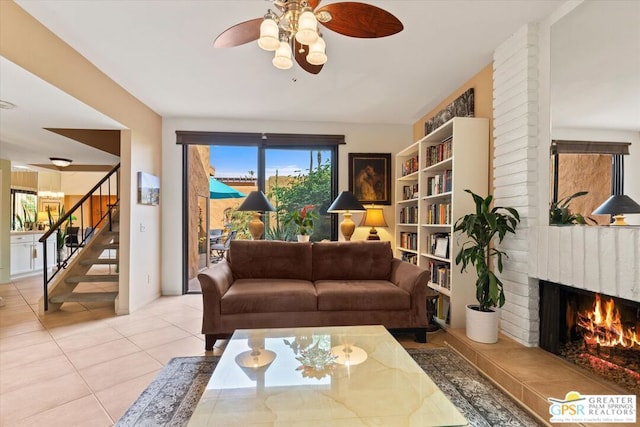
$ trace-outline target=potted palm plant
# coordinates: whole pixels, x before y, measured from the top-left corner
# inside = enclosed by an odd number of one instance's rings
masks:
[[[490,268],[492,259],[495,255],[497,262],[498,273],[503,271],[503,257],[509,257],[506,253],[492,246],[492,242],[497,235],[498,242],[502,242],[507,233],[515,233],[515,229],[520,220],[518,212],[514,208],[502,207],[490,207],[494,196],[488,195],[485,199],[469,190],[464,190],[472,195],[475,205],[475,212],[458,219],[454,226],[454,232],[460,232],[469,239],[463,243],[455,259],[456,265],[462,264],[461,271],[465,272],[469,265],[475,266],[477,277],[475,281],[477,305],[468,305],[466,313],[466,333],[469,338],[475,341],[487,343],[497,342],[498,334],[498,314],[495,308],[504,306],[505,301],[503,284]]]

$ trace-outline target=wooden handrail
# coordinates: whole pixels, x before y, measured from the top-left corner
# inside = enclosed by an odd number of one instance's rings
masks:
[[[107,175],[106,175],[70,209],[61,217],[58,220],[39,240],[39,242],[43,242],[55,232],[63,224],[70,218],[73,214],[88,198],[92,196],[95,191],[105,182],[120,168],[120,164],[118,164],[111,169]]]
[[[111,204],[103,216],[101,209],[100,217],[97,223],[92,223],[92,227],[96,227],[100,225],[107,215],[109,218],[109,230],[111,230],[112,224],[112,209],[119,204],[119,176],[117,173],[121,164],[117,164],[88,192],[70,209],[58,219],[58,221],[47,230],[39,240],[43,246],[43,263],[44,261],[43,276],[44,310],[48,311],[48,285],[61,269],[66,268],[69,258],[84,245],[88,237],[82,233],[82,240],[75,245],[71,244],[71,251],[63,261],[58,260],[58,269],[49,277],[47,269],[48,265],[46,242],[49,237],[55,233],[68,221],[71,223],[73,214],[80,209],[80,230],[84,229],[83,222],[83,204],[99,190],[102,197],[102,186],[106,181],[108,184],[108,191],[109,203],[111,200],[111,180],[112,175],[116,174],[116,204]],[[56,243],[56,255],[58,256],[58,248]]]

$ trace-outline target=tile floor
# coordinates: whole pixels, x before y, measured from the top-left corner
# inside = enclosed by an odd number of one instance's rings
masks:
[[[225,341],[219,342],[212,353],[204,352],[204,340],[200,333],[202,302],[200,295],[162,297],[130,315],[115,316],[112,304],[65,304],[60,311],[38,316],[38,301],[41,296],[41,278],[36,276],[0,286],[0,293],[6,305],[0,308],[0,426],[112,426],[172,357],[221,354]],[[429,343],[421,344],[413,342],[413,334],[401,334],[396,336],[405,348],[451,346],[473,363],[485,374],[538,416],[542,425],[548,417],[547,396],[561,397],[570,389],[586,394],[619,394],[620,390],[538,348],[527,348],[501,335],[499,344],[479,344],[467,340],[462,329],[429,334]]]
[[[42,317],[38,316],[38,301],[42,294],[41,276],[36,276],[0,286],[0,295],[4,298],[5,306],[0,307],[0,426],[112,426],[172,357],[220,354],[225,343],[219,342],[213,352],[205,353],[201,325],[202,300],[200,295],[187,295],[175,297],[162,297],[130,315],[114,316],[113,304],[97,303],[85,304],[65,303],[60,311],[49,313]],[[414,343],[412,333],[398,336],[406,347],[427,346],[442,346],[442,340],[435,338],[428,344]]]

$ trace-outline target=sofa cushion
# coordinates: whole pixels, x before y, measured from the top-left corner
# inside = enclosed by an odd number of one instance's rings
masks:
[[[388,281],[382,280],[320,280],[315,282],[319,311],[340,311],[383,310],[406,310],[410,308],[411,304],[410,294]]]
[[[312,282],[308,281],[291,279],[239,279],[234,282],[221,300],[221,314],[282,312],[304,312],[317,310],[317,301],[315,288]]]
[[[391,272],[391,264],[393,256],[389,241],[355,241],[353,242],[320,242],[314,243],[312,248],[313,258],[313,272],[312,276],[314,281],[335,279],[350,280],[389,280]]]
[[[306,243],[259,240],[235,240],[230,243],[229,260],[234,279],[266,278],[275,279],[288,279],[311,280],[312,260],[311,243]]]

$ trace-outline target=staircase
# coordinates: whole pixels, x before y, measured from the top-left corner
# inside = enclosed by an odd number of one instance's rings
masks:
[[[48,256],[58,256],[57,266],[52,269],[47,268],[43,269],[43,296],[40,300],[40,313],[58,309],[66,302],[84,303],[107,302],[116,304],[119,291],[119,277],[118,273],[119,255],[119,163],[70,209],[65,214],[62,210],[57,221],[39,240],[43,247],[43,259],[46,266]],[[66,241],[66,254],[57,248],[55,254],[47,254],[47,239],[53,236],[57,242]],[[72,228],[79,230],[93,229],[90,236],[84,235],[69,239],[65,234]],[[91,226],[85,229],[85,223]],[[109,200],[104,204],[103,199]]]
[[[83,247],[79,247],[75,253],[70,259],[66,267],[59,271],[54,280],[49,286],[48,299],[49,310],[58,310],[63,303],[70,302],[80,303],[103,302],[115,302],[118,295],[118,289],[119,277],[118,273],[119,235],[119,214],[115,208],[112,217],[112,226],[110,231],[107,223],[104,227],[95,230],[93,236],[87,241]]]

